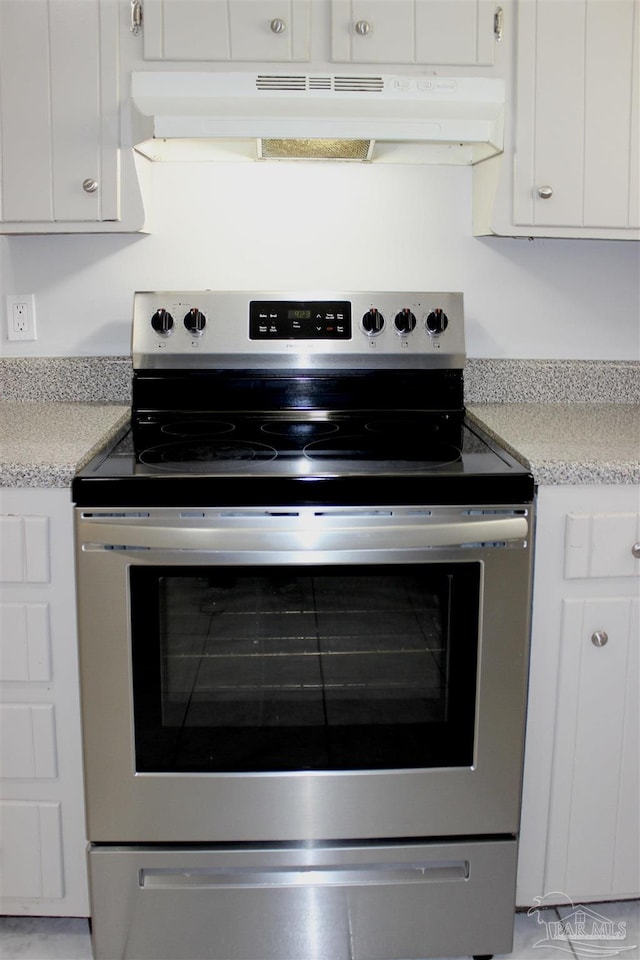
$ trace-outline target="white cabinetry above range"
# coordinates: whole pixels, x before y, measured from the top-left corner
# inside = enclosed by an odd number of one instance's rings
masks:
[[[310,57],[310,30],[311,0],[178,0],[143,0],[141,7],[144,58],[151,60],[196,61],[256,61],[279,62],[307,61]]]
[[[496,39],[497,4],[492,0],[459,0],[455,4],[448,0],[345,0],[331,0],[331,59],[338,62],[420,64],[468,66],[493,64]]]
[[[1,233],[100,232],[140,230],[144,217],[132,151],[122,149],[119,62],[119,17],[117,0],[1,0],[0,7],[0,227]]]
[[[497,6],[493,0],[330,0],[140,0],[145,60],[302,62],[312,60],[312,51],[321,61],[378,64],[489,65],[493,63]]]
[[[640,239],[640,84],[639,80],[640,36],[640,0],[518,0],[514,83],[509,86],[512,119],[506,124],[504,156],[477,167],[474,172],[475,234],[620,239]]]
[[[395,75],[409,103],[399,105],[398,113],[411,109],[415,86],[460,78],[501,84],[500,109],[492,115],[491,150],[483,150],[484,134],[452,132],[441,120],[449,101],[415,125],[416,138],[436,145],[429,163],[473,163],[474,234],[483,235],[619,239],[640,239],[640,51],[640,0],[395,0],[27,0],[0,0],[0,233],[136,232],[145,228],[144,194],[148,163],[132,146],[149,138],[147,115],[140,117],[131,100],[132,73],[162,69],[163,73],[241,70],[273,80],[292,74],[318,98],[337,79],[363,77],[370,101],[354,108],[364,127],[380,87],[380,72]],[[390,155],[382,147],[371,162],[409,162],[405,151]],[[370,137],[347,122],[340,126],[342,137]],[[239,118],[237,104],[222,102],[226,120]],[[233,135],[220,133],[214,120],[207,145]],[[255,133],[250,151],[236,150],[234,158],[255,159]],[[328,133],[288,132],[276,136],[317,138]],[[251,104],[239,116],[252,125]],[[149,157],[160,158],[164,151],[142,151]],[[338,96],[346,102],[346,92],[338,86]]]

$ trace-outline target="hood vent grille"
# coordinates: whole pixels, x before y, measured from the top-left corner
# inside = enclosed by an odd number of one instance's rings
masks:
[[[260,91],[270,91],[305,92],[318,90],[323,91],[369,93],[376,93],[384,91],[384,79],[379,76],[327,76],[287,75],[257,75],[256,80],[256,88]]]

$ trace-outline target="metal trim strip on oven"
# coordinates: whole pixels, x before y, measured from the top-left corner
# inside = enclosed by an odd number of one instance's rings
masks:
[[[143,521],[138,513],[130,519],[121,516],[116,519],[98,514],[82,515],[80,534],[84,549],[104,547],[130,549],[178,549],[182,551],[267,551],[272,552],[291,551],[397,549],[426,549],[434,547],[486,546],[524,543],[529,533],[528,511],[521,509],[509,515],[473,516],[467,510],[460,513],[417,518],[409,512],[392,511],[392,517],[364,516],[359,523],[356,515],[348,522],[338,522],[329,514],[302,510],[289,513],[265,513],[265,523],[259,523],[253,511],[250,524],[238,513],[231,519],[217,517],[186,521],[182,511],[151,511]]]

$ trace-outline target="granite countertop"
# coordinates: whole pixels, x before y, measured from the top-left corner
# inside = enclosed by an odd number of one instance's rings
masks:
[[[640,362],[478,359],[468,359],[465,369],[465,401],[470,419],[532,471],[538,484],[640,484]],[[75,473],[126,423],[130,411],[132,370],[130,357],[75,357],[71,358],[0,358],[0,486],[13,487],[69,486]]]
[[[640,404],[571,403],[469,403],[467,407],[469,418],[531,470],[538,484],[621,484],[640,483]],[[74,475],[129,419],[129,407],[123,404],[92,402],[43,402],[2,400],[0,404],[0,487],[44,487],[69,486]]]
[[[129,419],[130,408],[122,404],[91,402],[41,402],[1,400],[0,405],[0,487],[69,487],[76,470],[83,466]]]
[[[467,406],[469,418],[531,470],[538,484],[556,485],[565,484],[640,484],[640,403],[537,403],[472,403]]]

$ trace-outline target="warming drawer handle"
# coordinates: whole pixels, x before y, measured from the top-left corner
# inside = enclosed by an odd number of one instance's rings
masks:
[[[314,526],[278,530],[272,527],[231,529],[223,527],[190,526],[182,524],[155,526],[143,523],[131,524],[84,521],[81,530],[82,544],[147,549],[210,551],[281,551],[411,549],[505,543],[526,540],[528,533],[528,522],[525,516],[517,516],[425,525],[401,526],[356,526],[335,528]]]
[[[139,886],[148,889],[255,887],[292,886],[296,887],[323,886],[424,883],[450,881],[466,881],[469,876],[469,861],[431,862],[427,861],[422,863],[349,865],[328,867],[323,865],[271,869],[249,868],[166,868],[162,869],[144,868],[139,871]]]

